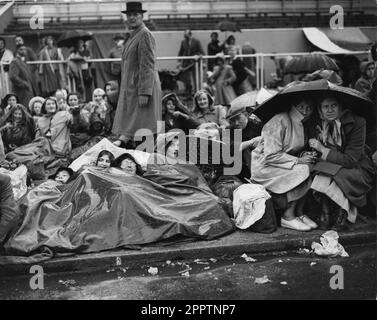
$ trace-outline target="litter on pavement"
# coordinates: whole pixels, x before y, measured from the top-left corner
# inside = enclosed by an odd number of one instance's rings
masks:
[[[315,253],[320,256],[336,257],[337,256],[345,257],[349,257],[348,253],[347,253],[342,245],[338,242],[339,236],[337,232],[336,231],[330,230],[321,235],[320,240],[321,243],[313,242],[311,246]]]

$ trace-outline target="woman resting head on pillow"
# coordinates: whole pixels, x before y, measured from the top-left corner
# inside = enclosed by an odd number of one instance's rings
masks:
[[[115,158],[113,154],[109,151],[105,150],[102,150],[98,155],[95,165],[99,168],[103,169],[107,169],[111,167],[113,165]]]
[[[114,166],[122,170],[125,174],[130,175],[137,175],[141,176],[143,175],[143,171],[141,166],[135,159],[132,155],[128,153],[125,153],[116,158],[114,162]]]

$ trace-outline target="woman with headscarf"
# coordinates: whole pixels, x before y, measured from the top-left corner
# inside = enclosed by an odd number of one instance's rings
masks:
[[[361,77],[356,81],[355,85],[355,89],[362,93],[363,93],[367,95],[371,91],[373,83],[376,77],[375,72],[375,62],[373,61],[362,61],[360,65]]]
[[[105,118],[105,132],[108,136],[112,134],[112,127],[114,122],[115,114],[118,102],[119,96],[119,85],[117,81],[110,81],[106,83],[104,87],[106,104],[107,106]]]
[[[12,151],[18,147],[25,145],[29,143],[33,140],[35,134],[35,130],[34,121],[24,106],[20,104],[18,104],[12,108],[0,123],[0,130],[2,137],[5,149],[5,153]]]
[[[229,124],[226,119],[226,112],[227,112],[225,107],[221,105],[214,105],[214,100],[212,96],[208,92],[203,90],[200,90],[195,93],[194,98],[194,108],[193,115],[199,126],[201,124],[211,122],[215,123],[221,127],[226,128]]]
[[[232,85],[237,79],[236,75],[233,70],[232,66],[227,63],[225,58],[223,54],[217,54],[217,58],[215,60],[215,65],[213,73],[209,76],[208,81],[213,83],[216,89],[215,98],[215,103],[223,105],[228,105],[237,97]]]
[[[322,212],[320,221],[322,229],[329,229],[332,225],[333,230],[345,230],[347,220],[352,223],[356,222],[357,208],[366,205],[368,192],[372,187],[375,177],[375,170],[370,156],[367,151],[365,143],[366,137],[366,120],[352,112],[336,95],[327,94],[322,97],[319,104],[318,112],[320,117],[316,130],[316,137],[309,140],[309,146],[321,154],[321,166],[316,169],[316,175],[311,186],[322,206]],[[330,208],[334,207],[335,211]]]
[[[197,120],[193,116],[187,107],[183,105],[175,93],[170,93],[165,95],[162,99],[162,120],[165,121],[165,132],[169,131],[173,129],[181,129],[187,134],[189,133],[189,129],[195,129],[199,124]]]
[[[305,197],[310,187],[310,165],[315,162],[315,156],[309,153],[302,153],[307,143],[308,138],[305,133],[304,126],[311,116],[314,109],[314,105],[312,100],[305,97],[300,97],[291,103],[289,111],[280,113],[272,117],[263,127],[260,140],[256,148],[252,151],[251,166],[251,178],[253,182],[263,185],[272,195],[274,200],[279,207],[284,210],[281,220],[281,227],[302,231],[307,231],[317,228],[317,224],[313,221],[303,212],[305,201]]]

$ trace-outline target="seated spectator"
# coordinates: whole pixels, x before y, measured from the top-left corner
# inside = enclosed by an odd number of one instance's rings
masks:
[[[104,90],[100,88],[96,88],[93,92],[93,96],[92,101],[95,105],[93,109],[92,108],[92,112],[97,113],[99,117],[103,120],[105,120],[107,107],[105,99],[106,95]]]
[[[364,61],[360,63],[361,77],[356,81],[355,85],[355,89],[364,94],[368,95],[372,88],[373,81],[375,80],[375,62],[373,61]]]
[[[9,112],[12,107],[16,106],[19,102],[19,101],[18,97],[14,94],[10,93],[11,94],[8,94],[2,99],[0,107],[0,119]]]
[[[82,107],[84,106],[79,104],[80,98],[80,94],[73,92],[68,94],[68,110],[72,115],[72,123],[70,127],[70,136],[72,144],[72,148],[75,148],[84,144],[88,141],[90,137],[88,133],[90,124],[90,112]]]
[[[35,128],[34,121],[24,106],[17,104],[7,114],[0,123],[0,130],[2,137],[4,145],[5,151],[7,153],[12,151],[18,147],[25,145],[29,143],[33,140],[35,133]]]
[[[105,84],[104,90],[106,95],[105,99],[106,101],[107,110],[106,108],[105,127],[105,131],[107,135],[111,135],[112,133],[112,129],[116,110],[119,97],[119,85],[117,81],[110,81]]]
[[[251,107],[248,107],[240,105],[235,105],[229,109],[227,115],[227,119],[230,124],[229,128],[231,132],[231,148],[235,153],[239,150],[234,150],[235,147],[234,142],[235,137],[234,132],[235,129],[241,130],[242,138],[242,142],[240,147],[242,154],[242,169],[239,175],[240,179],[246,178],[250,178],[251,162],[251,151],[255,148],[259,141],[259,137],[261,133],[262,123],[257,121],[249,116],[252,111]]]
[[[226,115],[226,108],[221,105],[214,105],[214,100],[212,96],[208,92],[203,90],[200,90],[195,93],[194,98],[194,109],[193,114],[195,118],[199,125],[203,123],[209,122],[213,122],[223,128],[227,127],[229,122],[225,119]]]
[[[269,192],[273,194],[273,198],[279,208],[284,210],[281,219],[281,227],[302,231],[307,231],[317,228],[317,224],[303,213],[306,195],[309,190],[311,182],[310,175],[310,165],[316,161],[316,157],[309,153],[302,153],[305,149],[307,138],[305,132],[303,123],[309,120],[314,110],[314,102],[304,96],[293,100],[289,111],[280,113],[274,116],[264,125],[258,145],[252,152],[251,167],[251,178],[253,182],[264,186]]]
[[[162,120],[165,121],[165,130],[166,132],[176,128],[182,129],[187,135],[190,129],[195,129],[198,125],[198,123],[191,113],[187,107],[183,105],[175,93],[169,93],[162,98]]]
[[[367,194],[372,188],[375,181],[375,171],[372,160],[365,147],[366,133],[366,121],[349,109],[335,96],[326,94],[321,98],[318,110],[319,114],[317,135],[309,141],[309,145],[321,154],[321,159],[326,167],[326,171],[317,170],[311,187],[317,195],[322,207],[321,220],[321,227],[326,230],[330,228],[337,231],[341,231],[347,228],[346,222],[356,223],[357,209],[363,207],[367,204]],[[328,170],[334,171],[330,174]]]
[[[68,107],[67,102],[67,97],[68,95],[66,90],[64,89],[60,89],[55,92],[55,96],[57,103],[58,107],[58,111],[66,111]]]
[[[0,249],[6,241],[10,233],[15,226],[17,222],[18,216],[18,211],[16,208],[16,204],[14,198],[13,191],[10,178],[8,175],[0,174]]]
[[[235,82],[237,78],[234,72],[232,67],[227,63],[223,54],[218,54],[218,56],[215,60],[216,65],[215,65],[213,73],[209,76],[208,81],[214,85],[216,89],[215,96],[215,103],[223,105],[228,105],[236,98],[236,94],[232,86],[234,82]]]
[[[35,124],[39,121],[38,120],[42,115],[42,106],[45,100],[43,97],[41,97],[37,96],[37,97],[32,98],[29,103],[29,111],[30,113],[33,117]]]

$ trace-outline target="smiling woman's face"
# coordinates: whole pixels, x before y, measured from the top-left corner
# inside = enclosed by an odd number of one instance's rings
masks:
[[[334,98],[325,98],[321,103],[320,108],[324,119],[328,121],[333,121],[339,118],[342,108],[338,101]]]
[[[109,156],[107,155],[103,155],[98,159],[97,164],[97,165],[100,169],[101,168],[105,169],[110,167],[111,165],[111,161]]]
[[[48,114],[54,114],[57,110],[57,106],[54,100],[49,99],[46,101],[45,108],[45,109]]]

